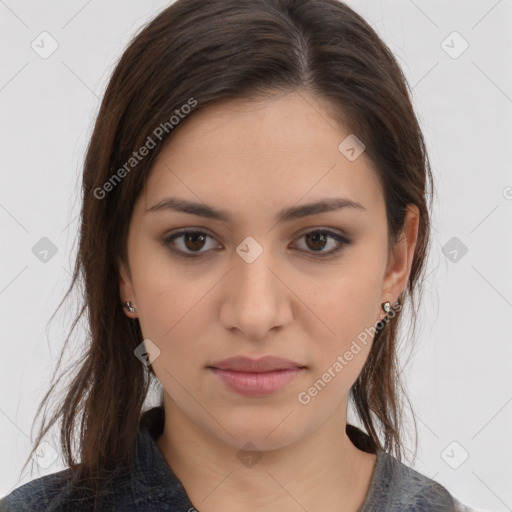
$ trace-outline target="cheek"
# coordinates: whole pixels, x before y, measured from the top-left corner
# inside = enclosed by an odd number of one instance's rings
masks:
[[[322,294],[317,294],[313,297],[311,310],[318,312],[318,317],[311,321],[316,323],[311,338],[317,341],[313,346],[315,366],[314,371],[315,377],[329,380],[329,375],[322,376],[326,372],[330,372],[332,382],[336,381],[341,385],[347,385],[347,390],[357,378],[368,356],[375,331],[378,296],[378,279],[367,273],[352,272],[337,282],[331,281]],[[336,378],[332,378],[332,374],[336,374]]]
[[[200,297],[178,296],[171,298],[169,293],[154,302],[153,298],[160,295],[156,293],[150,298],[149,290],[143,310],[140,315],[140,323],[144,338],[148,338],[159,348],[159,354],[152,364],[155,374],[165,390],[182,408],[187,409],[187,401],[190,401],[190,396],[201,396],[205,393],[202,375],[207,371],[202,368],[205,364],[205,347],[200,342],[208,328],[206,324],[210,321],[207,317],[207,312],[203,303],[199,302]]]
[[[385,246],[378,237],[367,236],[363,239],[358,239],[356,244],[343,253],[339,261],[331,265],[327,265],[306,281],[301,276],[297,276],[297,282],[305,284],[301,288],[300,294],[304,301],[318,317],[316,330],[318,335],[321,329],[325,339],[330,339],[330,343],[342,348],[344,344],[354,337],[375,325],[378,320],[379,309],[379,299],[385,267]]]
[[[160,349],[160,355],[153,365],[158,377],[166,379],[164,368],[180,381],[191,378],[184,373],[192,366],[201,364],[201,356],[204,352],[199,345],[213,323],[211,303],[207,300],[208,291],[214,287],[216,280],[212,278],[195,278],[176,264],[161,258],[155,258],[152,262],[147,261],[144,266],[138,267],[139,271],[134,277],[139,319],[143,337],[151,340]]]
[[[155,241],[142,238],[139,243],[133,243],[130,259],[135,298],[141,327],[144,336],[151,339],[155,338],[162,342],[174,325],[192,309],[194,295],[191,291],[192,287],[188,276],[183,273],[180,266],[173,262],[169,255]]]
[[[139,319],[144,336],[157,340],[159,344],[165,347],[170,344],[175,344],[179,340],[186,340],[188,347],[194,347],[195,341],[199,339],[200,333],[205,333],[205,324],[209,322],[207,302],[204,298],[207,292],[207,287],[198,286],[191,290],[190,282],[176,276],[168,279],[161,278],[157,280],[153,277],[141,286],[137,295],[137,299],[141,305],[139,312]]]
[[[377,306],[380,289],[379,277],[377,272],[359,272],[351,267],[350,272],[343,272],[343,276],[337,279],[333,278],[325,283],[324,287],[306,295],[313,311],[318,312],[319,324],[334,344],[343,344],[368,328],[375,326],[378,314]]]

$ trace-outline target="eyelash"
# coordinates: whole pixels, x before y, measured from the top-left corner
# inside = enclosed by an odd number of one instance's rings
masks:
[[[351,245],[352,241],[345,237],[335,232],[325,229],[315,229],[302,234],[299,239],[307,235],[316,234],[326,235],[339,243],[337,247],[327,252],[322,253],[315,251],[304,251],[319,258],[325,258],[338,252],[346,246]],[[205,232],[197,230],[183,230],[167,236],[162,241],[165,247],[178,257],[187,258],[198,258],[209,251],[200,252],[198,251],[192,253],[188,253],[171,248],[171,243],[176,239],[188,234],[203,235],[213,239],[212,236]]]

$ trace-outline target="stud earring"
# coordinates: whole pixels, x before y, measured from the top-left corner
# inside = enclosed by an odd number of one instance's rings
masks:
[[[137,310],[133,307],[131,302],[129,301],[125,301],[121,304],[131,313],[135,313],[136,311]]]
[[[391,303],[388,301],[381,303],[381,306],[383,310],[386,314],[389,313],[389,312],[391,308]]]

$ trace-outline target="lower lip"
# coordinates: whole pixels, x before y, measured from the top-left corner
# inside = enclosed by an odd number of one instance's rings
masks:
[[[210,368],[217,377],[231,390],[245,396],[263,396],[271,394],[277,391],[285,386],[297,377],[303,370],[299,368],[293,369],[278,370],[270,372],[256,373],[222,370],[215,368]]]

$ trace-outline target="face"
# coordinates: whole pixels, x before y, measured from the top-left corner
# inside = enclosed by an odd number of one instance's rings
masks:
[[[338,148],[350,133],[329,117],[329,104],[304,92],[296,92],[259,102],[228,101],[207,107],[186,119],[158,157],[132,214],[128,239],[128,264],[121,266],[120,292],[123,300],[131,300],[138,316],[143,335],[161,351],[151,366],[163,387],[167,413],[225,443],[238,448],[249,442],[271,450],[308,436],[335,415],[345,418],[347,394],[367,359],[376,322],[384,316],[380,303],[389,299],[392,305],[403,290],[409,273],[415,240],[414,222],[406,240],[389,253],[384,195],[374,169],[364,151],[354,161]],[[284,358],[302,366],[285,385],[268,394],[248,396],[230,388],[209,365],[237,355],[257,359],[268,354]],[[168,198],[196,204],[223,214],[220,219],[175,209]],[[347,200],[347,205],[334,209],[302,208],[319,202]]]

